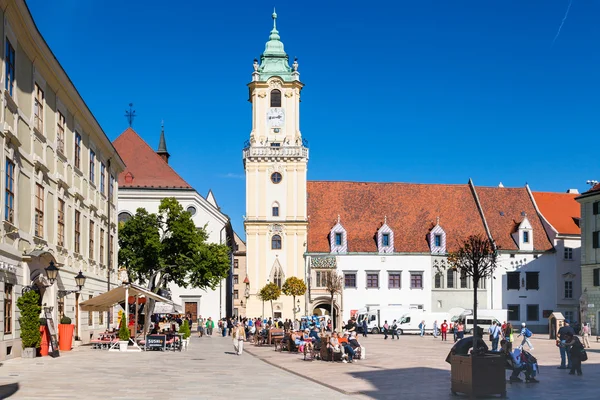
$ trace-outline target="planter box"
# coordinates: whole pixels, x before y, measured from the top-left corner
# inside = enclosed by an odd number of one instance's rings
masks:
[[[72,347],[74,329],[74,325],[70,324],[58,324],[59,336],[59,347],[60,351],[70,351]]]
[[[498,354],[486,354],[486,355],[471,357],[473,356],[451,355],[451,390],[453,394],[462,393],[472,396],[482,396],[495,395],[506,396],[505,356]]]
[[[30,359],[36,358],[36,348],[25,348],[22,350],[22,354],[21,357],[24,358],[32,358]]]

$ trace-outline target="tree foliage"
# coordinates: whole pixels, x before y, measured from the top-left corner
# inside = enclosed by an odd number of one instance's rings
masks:
[[[131,334],[129,329],[127,315],[123,313],[121,321],[121,325],[119,329],[119,340],[122,341],[129,341]]]
[[[301,296],[305,294],[307,289],[306,285],[304,281],[294,276],[290,276],[292,277],[287,278],[282,287],[282,291],[284,295],[289,296],[293,296],[295,301],[295,296]]]
[[[142,284],[149,282],[152,290],[172,282],[181,287],[209,288],[214,289],[228,274],[230,267],[229,250],[226,245],[206,243],[207,235],[205,229],[196,227],[189,212],[185,211],[180,203],[174,198],[166,198],[162,200],[157,214],[148,213],[145,209],[139,208],[134,216],[119,227],[119,264],[127,269],[130,281],[136,281]],[[155,283],[151,281],[160,273],[160,277]]]
[[[39,306],[39,301],[40,297],[38,292],[34,290],[30,290],[23,294],[17,301],[17,306],[20,311],[20,316],[19,320],[20,326],[20,336],[23,348],[38,348],[41,342],[40,323],[41,306]]]
[[[272,282],[267,284],[259,291],[258,295],[259,299],[263,301],[269,301],[271,304],[272,317],[273,315],[273,301],[278,299],[281,295],[281,290],[277,284]]]
[[[306,293],[307,289],[306,285],[304,281],[294,276],[290,276],[292,277],[287,278],[282,287],[282,292],[287,296],[293,296],[293,301],[294,321],[296,318],[296,314],[297,310],[296,305],[296,296],[302,296]]]

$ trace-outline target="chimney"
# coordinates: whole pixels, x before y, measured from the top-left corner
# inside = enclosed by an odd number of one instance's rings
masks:
[[[578,189],[575,189],[571,188],[573,189],[568,189],[567,192],[569,194],[579,194],[579,193]]]
[[[167,150],[166,142],[164,132],[164,123],[162,123],[161,126],[161,132],[159,144],[158,149],[156,153],[162,158],[164,162],[168,164],[168,162],[170,155]]]

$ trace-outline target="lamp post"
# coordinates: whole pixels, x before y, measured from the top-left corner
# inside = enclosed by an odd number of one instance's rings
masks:
[[[80,272],[74,277],[75,281],[78,288],[77,290],[59,290],[58,293],[58,298],[61,298],[73,293],[77,293],[80,292],[85,284],[87,277],[82,274],[82,271],[78,271]]]
[[[51,261],[48,267],[45,268],[46,275],[48,279],[50,284],[48,285],[44,285],[44,287],[49,287],[53,285],[56,280],[58,275],[59,269],[55,266],[53,261]],[[23,286],[22,290],[22,294],[24,294],[32,290],[39,290],[39,289],[38,285],[33,284],[31,285]]]

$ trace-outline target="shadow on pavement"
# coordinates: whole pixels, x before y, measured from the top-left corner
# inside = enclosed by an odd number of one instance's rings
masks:
[[[9,397],[18,392],[19,388],[19,384],[17,383],[10,383],[12,384],[0,385],[0,399],[4,399]]]
[[[361,394],[376,400],[404,398],[409,399],[437,399],[468,398],[464,395],[452,396],[450,389],[450,371],[446,370],[430,368],[406,368],[375,371],[365,371],[347,372],[353,378],[367,381],[373,389],[350,394]],[[572,376],[568,374],[569,370],[557,370],[555,366],[542,366],[537,377],[542,383],[538,384],[515,383],[510,385],[507,381],[507,394],[509,398],[518,399],[549,399],[570,398],[574,396],[579,400],[597,400],[599,397],[598,393],[597,378],[600,374],[600,364],[585,363],[582,364],[583,376]],[[506,371],[507,380],[511,371]]]

